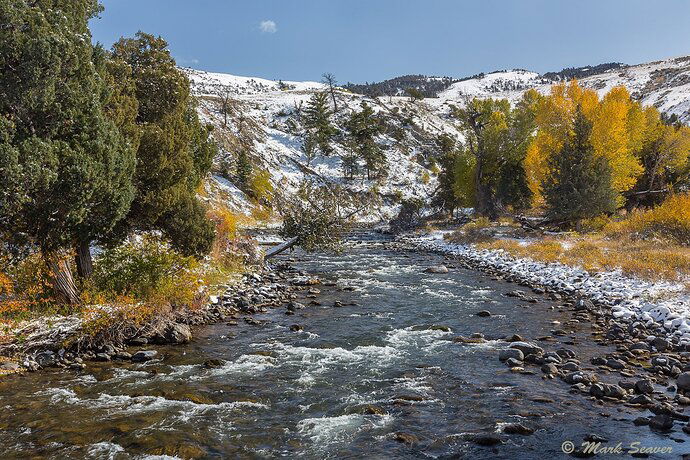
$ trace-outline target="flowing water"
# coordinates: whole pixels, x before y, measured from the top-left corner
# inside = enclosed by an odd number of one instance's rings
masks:
[[[144,458],[159,454],[189,458],[345,457],[350,458],[539,458],[564,456],[560,446],[566,439],[578,443],[590,432],[606,437],[612,444],[638,441],[647,446],[673,446],[674,456],[685,451],[682,434],[662,435],[630,423],[641,411],[605,403],[598,406],[585,396],[567,393],[569,386],[558,380],[545,381],[536,366],[534,375],[513,374],[496,356],[505,343],[494,339],[517,333],[531,340],[548,334],[571,317],[545,298],[533,305],[503,295],[517,286],[457,267],[446,274],[424,274],[425,267],[443,262],[442,256],[386,250],[385,241],[372,237],[341,254],[294,255],[296,267],[337,283],[337,287],[320,286],[319,306],[311,306],[287,317],[282,309],[254,317],[268,321],[262,325],[213,325],[199,328],[191,345],[159,348],[165,359],[143,364],[121,363],[93,363],[82,373],[58,370],[11,377],[0,381],[0,458]],[[590,327],[583,325],[543,346],[551,351],[565,345],[576,350],[583,362],[610,349],[586,342]],[[504,435],[504,444],[485,448],[467,441],[471,433],[495,433],[512,421],[538,429],[532,436]],[[487,343],[466,345],[452,342],[453,336],[485,333]],[[394,440],[395,432],[415,435],[420,440],[411,446]],[[222,359],[226,364],[209,370],[203,364],[208,359]],[[485,319],[474,314],[480,310],[491,310],[492,316]],[[292,324],[302,325],[303,332],[291,332]],[[346,306],[334,308],[336,299]]]

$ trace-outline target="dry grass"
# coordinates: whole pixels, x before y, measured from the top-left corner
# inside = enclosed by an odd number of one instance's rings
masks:
[[[626,219],[620,222],[611,223],[604,228],[604,232],[611,237],[626,237],[636,240],[650,240],[663,241],[685,246],[690,246],[690,193],[671,196],[659,206],[651,210],[635,211]]]
[[[671,244],[646,241],[639,241],[626,238],[607,238],[600,235],[589,235],[584,237],[568,238],[549,237],[532,243],[522,244],[514,240],[499,240],[479,244],[478,247],[489,249],[502,249],[517,257],[527,257],[544,262],[557,262],[573,266],[579,266],[591,272],[596,272],[620,269],[624,274],[650,280],[663,280],[687,282],[690,277],[690,248]]]

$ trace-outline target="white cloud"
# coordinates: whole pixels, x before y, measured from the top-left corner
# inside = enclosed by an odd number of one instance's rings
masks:
[[[267,33],[272,34],[277,32],[277,25],[274,21],[270,20],[265,20],[261,22],[259,27],[262,33]]]

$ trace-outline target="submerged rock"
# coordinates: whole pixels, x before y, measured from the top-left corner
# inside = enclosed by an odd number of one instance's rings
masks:
[[[402,443],[409,444],[414,444],[419,442],[419,438],[413,434],[401,432],[395,432],[393,438],[394,440]]]
[[[439,265],[437,266],[431,266],[424,270],[426,273],[439,274],[444,274],[449,273],[449,269],[444,265]]]
[[[535,430],[518,423],[510,423],[512,424],[505,425],[503,429],[503,433],[510,434],[529,435],[533,434]]]
[[[158,354],[158,352],[154,350],[140,350],[132,355],[132,362],[144,362],[149,361],[155,358]]]

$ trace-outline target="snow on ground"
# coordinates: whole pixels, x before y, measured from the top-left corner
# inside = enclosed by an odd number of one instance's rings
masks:
[[[596,90],[600,97],[616,86],[626,86],[631,94],[645,105],[653,105],[663,112],[676,113],[684,122],[690,122],[690,56],[686,56],[641,64],[613,70],[581,79],[580,85]],[[524,91],[533,88],[542,93],[548,93],[553,82],[542,77],[537,73],[524,70],[511,70],[495,72],[455,83],[439,94],[439,98],[430,102],[434,107],[441,108],[450,104],[456,104],[462,101],[464,97],[481,97],[506,98],[513,102],[517,101]]]
[[[341,89],[337,90],[339,109],[334,122],[342,129],[346,118],[365,102],[387,121],[391,129],[388,134],[380,136],[378,140],[384,146],[390,171],[387,178],[381,181],[356,180],[345,181],[339,157],[346,147],[336,143],[333,157],[318,158],[309,165],[310,170],[328,181],[341,184],[356,192],[377,189],[384,205],[365,220],[387,219],[397,212],[400,200],[414,197],[428,199],[437,186],[436,177],[425,160],[436,151],[435,141],[442,132],[463,140],[449,114],[451,105],[461,105],[467,97],[496,97],[517,101],[527,89],[533,88],[543,93],[548,93],[553,81],[526,70],[510,70],[489,73],[454,83],[437,98],[428,98],[413,104],[407,97],[388,97],[370,98]],[[193,93],[201,100],[199,111],[204,121],[215,125],[217,135],[236,135],[238,120],[248,121],[257,133],[254,146],[257,159],[271,174],[275,189],[291,194],[309,173],[305,174],[306,158],[302,151],[302,137],[289,123],[296,118],[297,108],[305,106],[314,92],[327,89],[322,83],[279,81],[184,69],[191,81]],[[623,85],[644,104],[657,106],[660,110],[678,114],[682,120],[690,121],[690,57],[681,57],[616,69],[582,79],[581,85],[596,90],[601,96],[615,86]],[[235,113],[226,128],[219,108],[219,100],[229,96]],[[252,206],[236,189],[230,193],[233,207]],[[392,137],[395,129],[405,133],[402,139]],[[229,151],[222,154],[231,157],[235,152]],[[232,184],[220,183],[230,189]]]
[[[389,134],[379,136],[377,140],[387,155],[388,178],[378,181],[358,177],[353,180],[345,180],[340,158],[346,152],[343,145],[334,143],[334,154],[328,157],[318,157],[309,164],[302,150],[302,137],[287,124],[290,117],[294,120],[297,107],[305,107],[314,92],[326,89],[320,82],[277,82],[261,79],[220,74],[184,69],[192,82],[192,90],[200,100],[199,112],[204,121],[214,125],[217,135],[235,134],[237,119],[249,120],[256,129],[255,154],[263,168],[269,171],[275,188],[286,193],[293,193],[306,176],[304,166],[329,182],[341,184],[353,192],[363,192],[376,189],[384,204],[369,216],[359,216],[366,221],[388,220],[396,214],[400,199],[417,198],[428,199],[437,185],[435,175],[419,162],[420,157],[434,150],[436,138],[442,133],[459,136],[451,121],[422,103],[414,104],[407,98],[370,98],[338,89],[339,110],[334,119],[335,124],[342,129],[345,121],[352,112],[361,110],[361,103],[366,102],[392,126],[402,128],[406,133],[404,141],[396,140]],[[212,180],[229,192],[231,199],[230,207],[234,209],[251,203],[230,183],[215,175]],[[225,128],[218,98],[226,96],[231,97],[234,115]],[[221,152],[231,156],[234,152]],[[411,120],[415,127],[408,126]]]
[[[528,258],[516,258],[501,250],[481,250],[469,245],[452,244],[443,239],[444,232],[436,231],[422,236],[406,236],[401,239],[419,249],[460,256],[479,267],[486,267],[527,280],[532,284],[545,286],[560,292],[581,293],[593,300],[609,306],[612,317],[632,321],[639,321],[648,325],[655,322],[663,326],[669,335],[678,337],[681,343],[690,343],[690,294],[682,284],[666,282],[652,282],[622,275],[620,271],[590,273],[583,269],[556,263],[548,263],[538,262]]]

